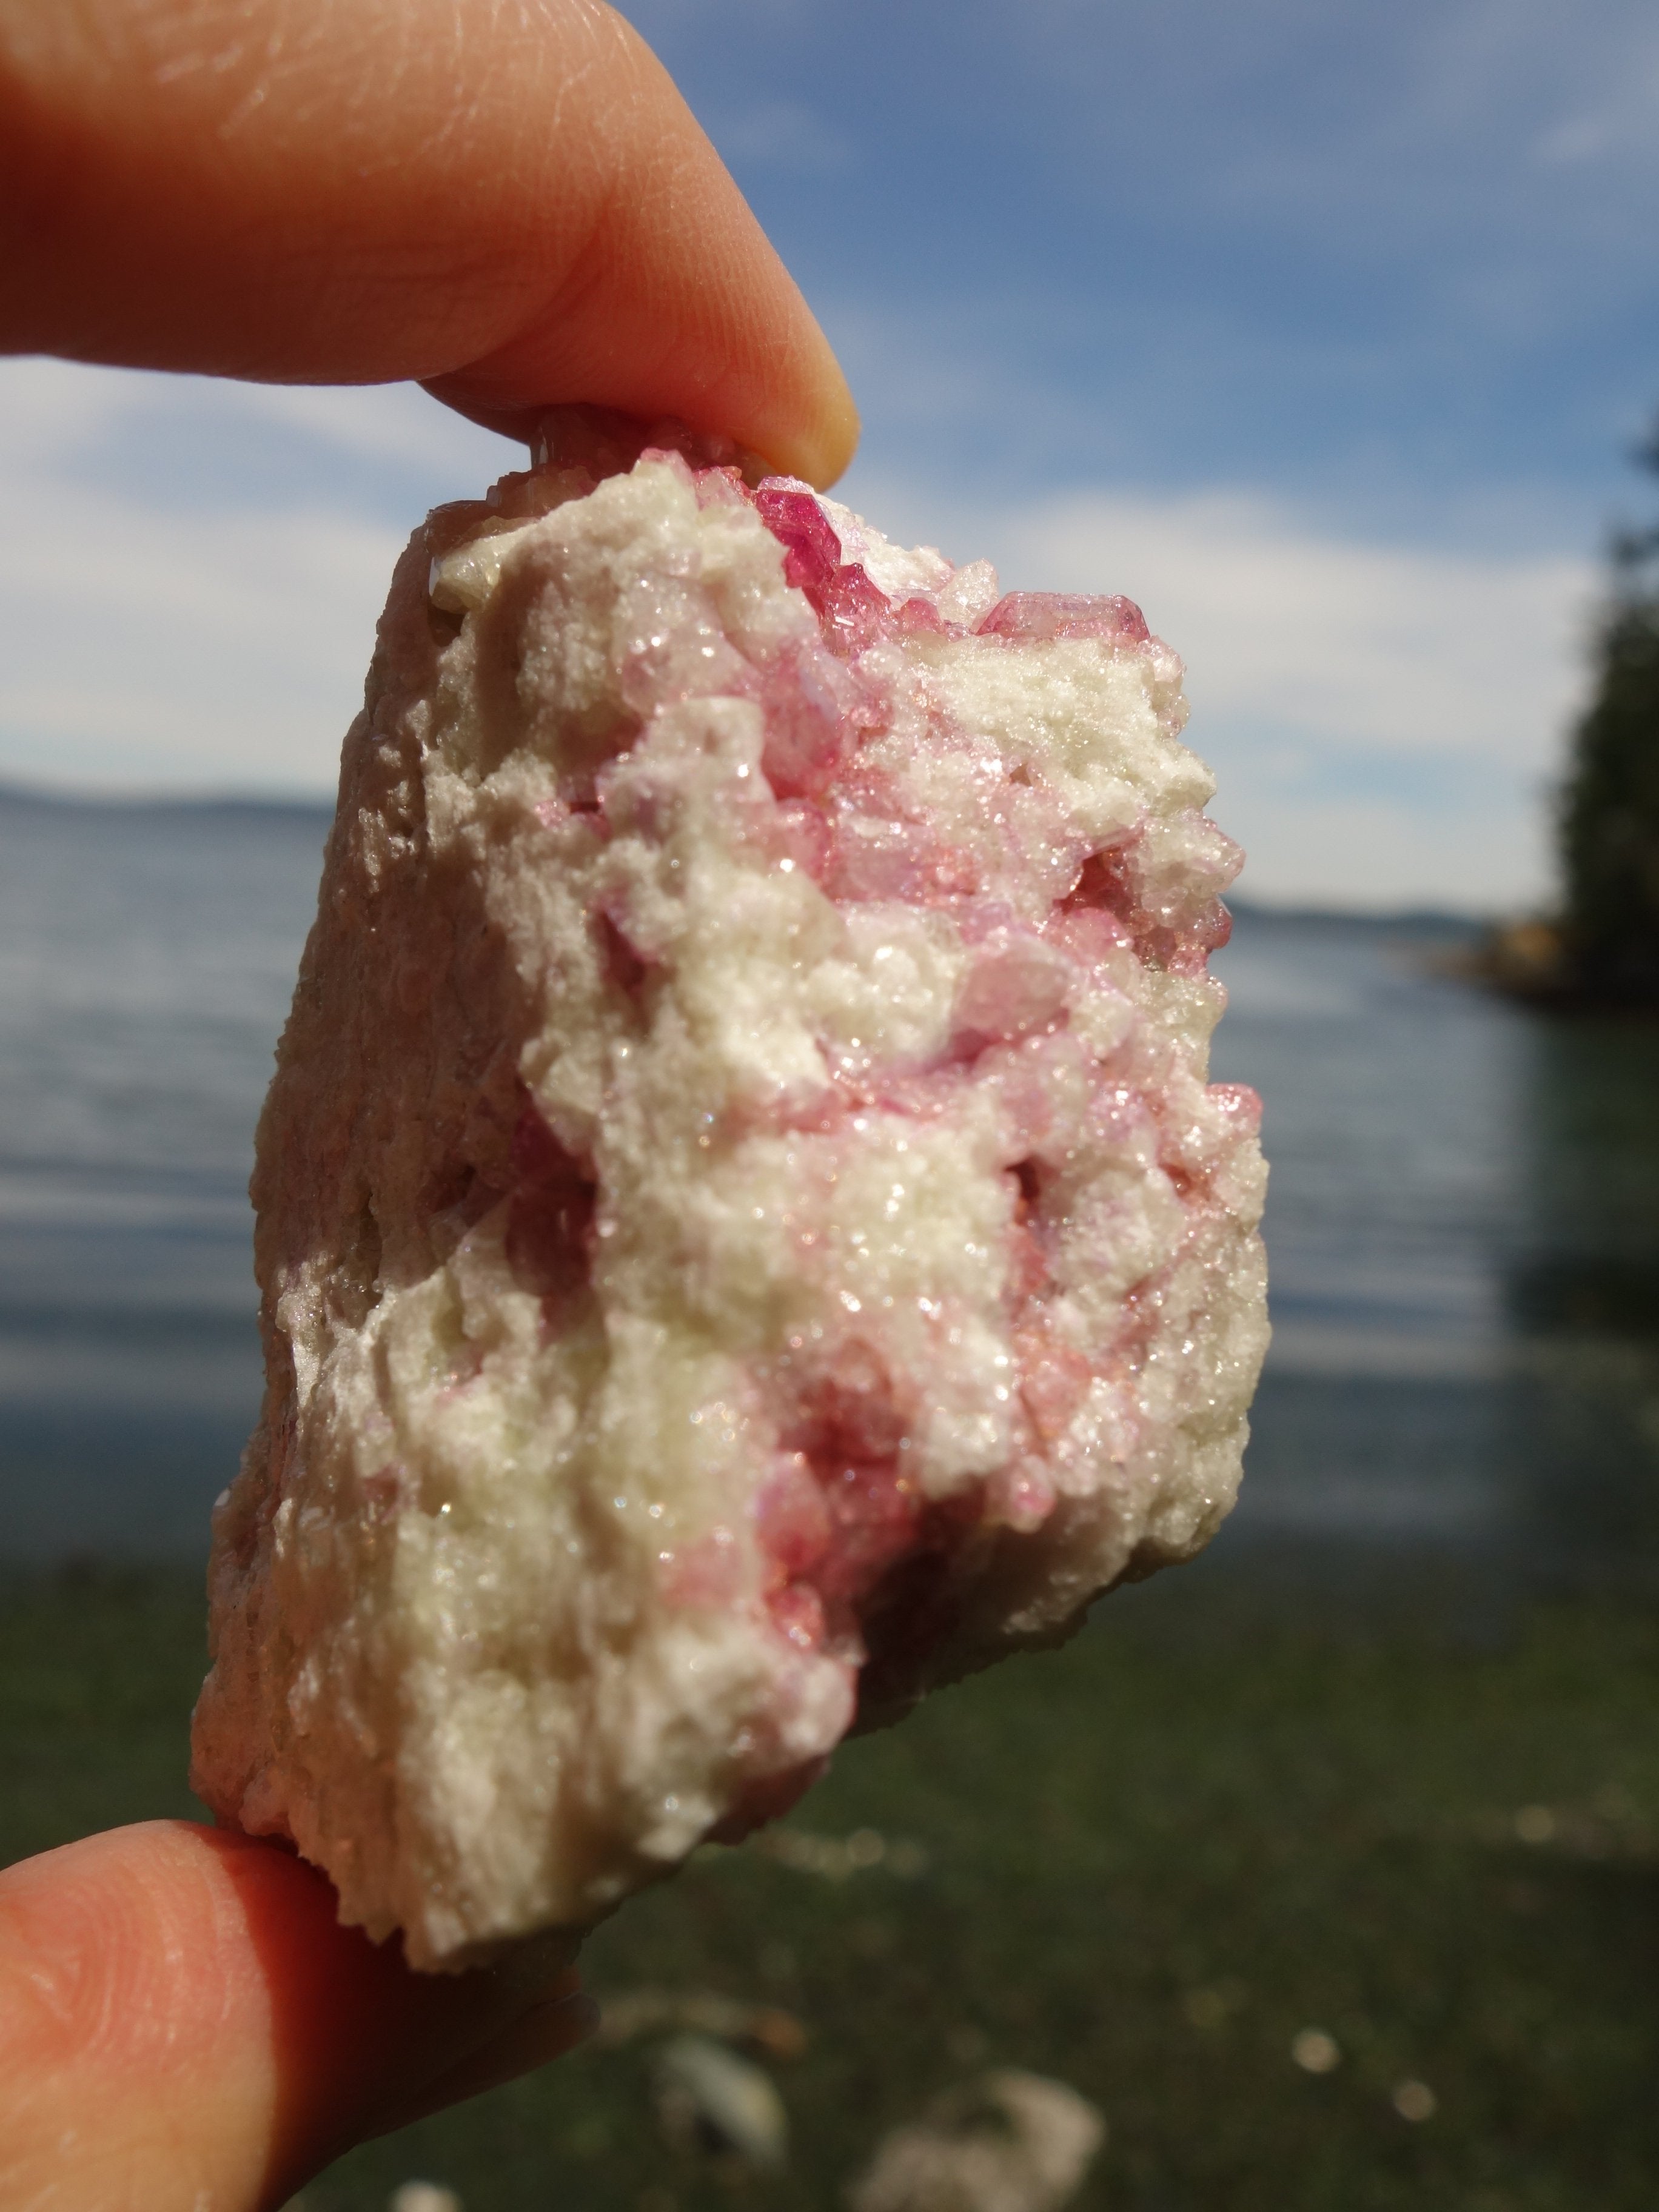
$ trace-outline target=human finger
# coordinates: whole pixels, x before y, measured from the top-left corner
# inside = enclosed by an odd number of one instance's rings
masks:
[[[395,1943],[378,1947],[337,1922],[335,1893],[322,1875],[281,1847],[185,1822],[155,1822],[112,1832],[20,1863],[0,1875],[0,2204],[143,2205],[147,2212],[267,2212],[350,2143],[540,2063],[581,2039],[594,2017],[570,1970],[571,1939],[520,1950],[499,1966],[457,1976],[412,1974]]]
[[[644,41],[597,0],[0,0],[0,349],[279,381],[357,383],[414,378],[474,418],[516,432],[545,404],[586,401],[649,420],[675,415],[823,484],[841,471],[857,438],[854,404],[825,338],[706,137]]]

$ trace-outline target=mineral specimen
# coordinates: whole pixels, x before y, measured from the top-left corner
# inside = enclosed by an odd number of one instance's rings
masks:
[[[1223,989],[1205,973],[1238,855],[1201,812],[1212,781],[1182,744],[1181,666],[1127,599],[1000,592],[991,567],[902,549],[798,481],[759,481],[686,438],[645,447],[566,424],[546,462],[428,520],[397,570],[361,715],[349,734],[319,902],[259,1135],[255,1191],[268,1387],[262,1423],[215,1522],[211,1671],[195,1722],[195,1787],[246,1830],[288,1836],[337,1884],[343,1913],[427,1968],[459,1966],[532,1929],[587,1923],[708,1838],[732,1838],[793,1802],[844,1734],[1017,1647],[1058,1641],[1098,1591],[1201,1547],[1231,1504],[1266,1330],[1255,1099],[1205,1076]]]

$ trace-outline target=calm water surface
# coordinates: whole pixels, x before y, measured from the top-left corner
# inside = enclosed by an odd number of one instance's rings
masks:
[[[1542,1019],[1455,980],[1456,956],[1468,938],[1456,925],[1244,915],[1218,967],[1233,994],[1215,1052],[1215,1072],[1257,1085],[1273,1176],[1267,1220],[1275,1331],[1233,1540],[1275,1532],[1446,1548],[1541,1577],[1659,1577],[1659,1026]]]
[[[315,892],[325,818],[316,811],[250,807],[74,807],[0,798],[0,1558],[106,1551],[167,1555],[202,1550],[207,1505],[228,1477],[258,1402],[259,1371],[246,1190],[253,1127]]]
[[[1268,1221],[1276,1337],[1256,1415],[1243,1501],[1222,1540],[1231,1549],[1304,1539],[1347,1547],[1428,1547],[1530,1575],[1659,1576],[1659,1030],[1543,1022],[1479,994],[1444,972],[1462,937],[1456,926],[1244,915],[1218,967],[1233,994],[1214,1072],[1261,1091],[1273,1177]],[[78,806],[0,797],[0,1559],[93,1552],[178,1556],[203,1551],[208,1505],[232,1470],[259,1395],[246,1186],[254,1121],[315,891],[325,817],[299,808]]]

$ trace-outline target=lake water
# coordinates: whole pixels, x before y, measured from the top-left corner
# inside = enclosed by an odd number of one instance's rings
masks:
[[[1276,1338],[1258,1405],[1243,1500],[1219,1548],[1308,1544],[1370,1553],[1424,1549],[1528,1576],[1659,1577],[1659,1028],[1545,1022],[1459,983],[1446,969],[1468,932],[1456,924],[1245,914],[1218,966],[1233,994],[1214,1072],[1261,1091],[1273,1177],[1268,1222]],[[67,805],[0,795],[0,1561],[96,1553],[184,1558],[204,1552],[208,1505],[229,1476],[258,1401],[246,1194],[252,1128],[313,899],[325,817],[304,808]]]

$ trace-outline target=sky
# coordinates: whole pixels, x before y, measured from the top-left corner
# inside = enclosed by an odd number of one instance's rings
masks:
[[[893,535],[995,560],[1008,586],[1128,592],[1188,661],[1192,743],[1218,772],[1217,817],[1252,854],[1241,890],[1263,902],[1516,909],[1548,898],[1550,803],[1582,684],[1608,525],[1649,511],[1628,453],[1659,404],[1659,12],[1636,0],[1164,0],[1156,9],[1073,0],[635,0],[623,9],[661,53],[799,281],[846,364],[866,420],[864,447],[840,493]],[[78,787],[325,793],[395,551],[429,503],[471,493],[519,456],[410,390],[344,392],[242,388],[28,361],[0,366],[0,777]]]

